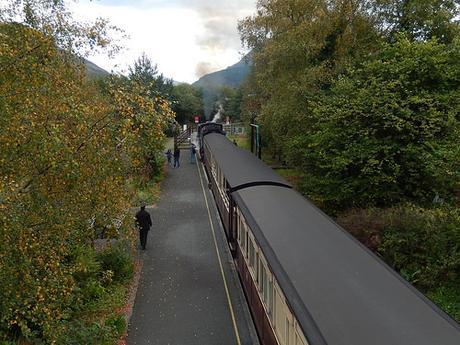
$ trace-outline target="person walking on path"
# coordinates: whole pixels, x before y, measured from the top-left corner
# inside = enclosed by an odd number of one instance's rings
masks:
[[[172,166],[172,159],[173,153],[172,155],[171,149],[168,149],[166,153],[165,152],[167,159],[169,167],[170,166]]]
[[[180,166],[180,149],[177,147],[174,151],[174,168],[179,168]]]
[[[196,150],[196,146],[193,144],[192,143],[190,150],[190,154],[191,154],[190,158],[190,162],[191,164],[195,163]]]
[[[152,224],[152,221],[150,215],[145,209],[145,203],[143,203],[142,202],[140,211],[137,212],[135,217],[137,226],[139,228],[140,240],[142,250],[146,249],[147,236],[149,231]]]

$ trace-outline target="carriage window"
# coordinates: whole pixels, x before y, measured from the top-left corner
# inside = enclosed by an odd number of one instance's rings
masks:
[[[241,217],[239,213],[237,213],[237,237],[238,243],[240,243],[241,246]]]
[[[286,334],[285,338],[286,340],[286,344],[289,345],[290,341],[290,322],[288,318],[284,319],[286,320]]]
[[[273,320],[272,316],[273,314],[274,299],[273,286],[273,281],[271,280],[269,280],[268,287],[268,297],[267,308],[270,315],[271,320]]]
[[[262,287],[263,273],[263,265],[261,260],[259,257],[258,262],[258,278],[259,276],[258,283],[258,290],[261,291],[262,291]]]
[[[264,267],[263,286],[263,299],[266,304],[267,306],[268,304],[268,275]]]
[[[245,245],[246,243],[245,250],[246,248],[245,252],[245,255],[248,259],[249,255],[249,235],[247,229],[245,228],[246,232],[245,230]]]
[[[260,254],[256,253],[255,258],[255,269],[254,267],[255,275],[256,285],[257,287],[260,280],[259,269],[260,266],[259,261],[259,255]]]
[[[264,267],[263,266],[262,262],[260,263],[262,267],[261,268],[261,278],[260,287],[261,299],[263,300],[265,286],[264,285],[265,278],[266,276],[266,272]]]
[[[251,240],[250,239],[249,252],[249,263],[250,267],[254,267],[255,265],[254,258],[255,260],[254,255],[255,253],[253,241]]]
[[[246,255],[246,247],[247,241],[246,243],[247,237],[247,233],[245,228],[244,227],[240,228],[242,229],[242,251],[245,257]]]

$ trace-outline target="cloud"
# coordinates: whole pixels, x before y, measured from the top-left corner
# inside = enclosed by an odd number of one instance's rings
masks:
[[[91,20],[98,16],[108,18],[112,23],[124,29],[131,38],[122,43],[127,48],[111,61],[104,55],[96,55],[89,59],[105,69],[119,71],[126,70],[128,66],[144,52],[158,67],[161,73],[177,81],[192,82],[204,74],[224,68],[237,62],[240,58],[239,52],[242,48],[237,30],[237,20],[252,13],[255,8],[255,0],[135,0],[101,0],[96,2],[89,0],[81,0],[77,3],[70,1],[71,7],[80,19]]]
[[[208,62],[198,62],[195,69],[195,74],[197,78],[199,78],[206,74],[207,74],[211,73],[220,69],[220,66],[217,66],[212,64]]]
[[[205,30],[202,36],[197,39],[197,44],[203,48],[212,51],[216,50],[235,49],[240,49],[240,43],[239,35],[237,31],[237,21],[242,18],[250,14],[253,10],[253,0],[226,1],[220,0],[209,1],[199,0],[193,2],[192,8],[197,11],[203,23]]]
[[[252,13],[255,6],[253,0],[236,0],[232,1],[222,0],[196,0],[192,2],[183,0],[183,5],[197,12],[203,24],[204,31],[196,38],[196,44],[204,51],[208,53],[208,59],[197,64],[195,70],[195,75],[199,78],[204,75],[218,70],[225,67],[229,64],[223,64],[219,57],[229,52],[238,52],[241,48],[241,44],[239,34],[237,30],[237,21]]]

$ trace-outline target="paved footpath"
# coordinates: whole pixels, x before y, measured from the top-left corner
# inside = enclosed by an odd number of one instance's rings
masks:
[[[255,333],[245,300],[226,244],[223,239],[223,231],[219,222],[216,209],[200,164],[190,164],[190,153],[184,149],[181,153],[181,167],[177,169],[168,168],[168,174],[162,186],[162,196],[156,208],[147,208],[152,217],[153,225],[148,238],[147,249],[141,253],[143,264],[140,282],[128,331],[127,345],[141,344],[176,345],[196,345],[257,344]]]

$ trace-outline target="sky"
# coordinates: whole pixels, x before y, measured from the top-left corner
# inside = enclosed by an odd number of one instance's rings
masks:
[[[242,47],[237,28],[238,20],[253,14],[256,6],[256,0],[101,0],[81,0],[68,3],[75,18],[81,20],[93,20],[97,17],[103,17],[109,19],[111,24],[123,29],[129,37],[121,42],[125,48],[112,59],[103,54],[88,57],[92,62],[109,71],[124,72],[144,52],[158,67],[159,71],[167,77],[179,82],[192,83],[204,74],[223,69],[239,61],[246,50]]]

